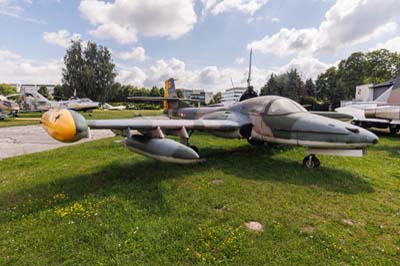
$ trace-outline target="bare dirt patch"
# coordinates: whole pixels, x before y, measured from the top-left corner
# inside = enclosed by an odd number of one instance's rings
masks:
[[[349,219],[342,219],[342,222],[347,225],[354,226],[358,226],[361,225],[357,222],[353,220]]]
[[[317,229],[313,226],[309,225],[304,225],[300,227],[300,231],[303,233],[311,233],[315,231]]]
[[[210,182],[214,185],[220,185],[224,183],[224,180],[220,179],[215,179],[217,180],[213,180]]]

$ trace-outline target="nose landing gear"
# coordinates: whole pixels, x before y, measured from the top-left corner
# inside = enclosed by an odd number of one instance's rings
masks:
[[[320,162],[318,158],[313,154],[306,156],[303,160],[303,166],[306,168],[311,169],[318,168],[320,166]]]

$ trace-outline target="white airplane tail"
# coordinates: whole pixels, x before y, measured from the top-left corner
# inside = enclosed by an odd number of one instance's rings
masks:
[[[39,102],[43,102],[50,103],[50,101],[45,97],[38,92],[32,91],[24,94],[27,95],[31,95],[35,100]]]

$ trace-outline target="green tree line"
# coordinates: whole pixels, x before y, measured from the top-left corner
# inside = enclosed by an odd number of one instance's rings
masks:
[[[340,100],[352,100],[355,95],[356,86],[371,83],[375,84],[383,82],[396,76],[400,68],[400,54],[395,52],[391,52],[385,49],[381,49],[365,53],[360,52],[354,53],[344,60],[341,60],[337,67],[331,67],[319,75],[315,82],[311,79],[303,81],[301,77],[296,69],[292,69],[285,73],[277,75],[272,73],[267,83],[261,88],[260,95],[278,95],[290,98],[301,103],[315,103],[320,102],[329,105],[333,108],[340,106]]]

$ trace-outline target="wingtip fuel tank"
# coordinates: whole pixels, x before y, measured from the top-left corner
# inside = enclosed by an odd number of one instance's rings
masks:
[[[48,134],[55,139],[59,141],[68,143],[77,141],[88,136],[88,126],[86,121],[84,117],[78,113],[74,111],[66,109],[54,109],[46,112],[42,115],[41,122],[43,127]]]

